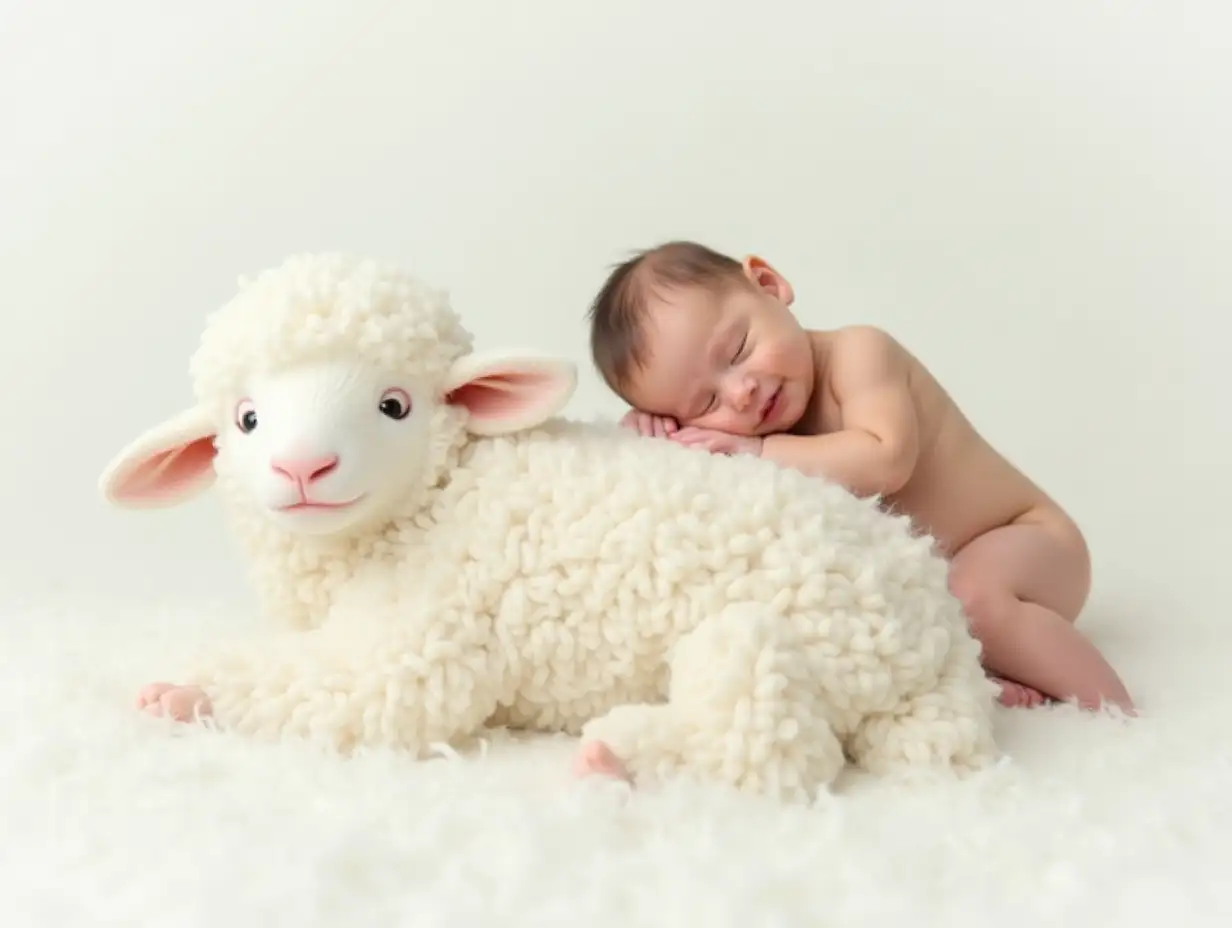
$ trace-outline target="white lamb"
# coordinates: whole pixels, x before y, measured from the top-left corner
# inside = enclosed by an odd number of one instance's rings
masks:
[[[719,456],[636,435],[613,424],[583,424],[557,418],[575,389],[576,368],[563,360],[529,355],[480,355],[444,294],[379,261],[327,255],[294,257],[248,282],[212,317],[191,366],[197,404],[144,433],[119,453],[100,478],[111,503],[133,508],[175,505],[216,484],[251,564],[262,611],[274,626],[204,660],[176,685],[156,684],[141,693],[146,709],[183,719],[212,715],[213,723],[248,735],[322,737],[331,747],[394,746],[424,755],[436,742],[459,745],[491,726],[570,733],[593,767],[641,781],[686,774],[781,798],[807,799],[830,786],[848,757],[872,773],[927,768],[961,774],[984,767],[999,755],[992,735],[995,687],[986,680],[959,604],[947,589],[947,564],[909,523],[840,488],[757,459]]]

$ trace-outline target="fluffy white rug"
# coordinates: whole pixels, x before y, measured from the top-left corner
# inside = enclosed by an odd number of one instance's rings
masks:
[[[850,778],[834,799],[806,812],[692,787],[629,794],[611,784],[577,784],[569,778],[570,742],[496,740],[484,757],[415,763],[382,753],[341,762],[298,746],[263,747],[142,717],[130,708],[138,685],[161,677],[165,655],[243,620],[219,607],[151,604],[136,597],[129,603],[88,599],[6,603],[0,629],[0,921],[9,928],[29,926],[417,926],[708,926],[1136,925],[1163,921],[1188,928],[1225,923],[1230,908],[1218,886],[1232,843],[1229,633],[1220,627],[1178,634],[1174,622],[1092,625],[1127,675],[1147,714],[1133,723],[1081,715],[1070,708],[1004,713],[1001,736],[1013,760],[969,784],[911,790]]]

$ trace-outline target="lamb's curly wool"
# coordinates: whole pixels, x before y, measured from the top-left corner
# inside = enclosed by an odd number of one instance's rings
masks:
[[[573,366],[546,358],[478,356],[447,298],[388,265],[334,256],[300,256],[260,276],[214,318],[193,361],[198,405],[143,434],[119,454],[102,478],[106,496],[120,505],[173,504],[216,481],[254,569],[254,583],[276,631],[213,654],[179,682],[204,688],[218,724],[247,734],[320,737],[340,750],[385,744],[420,753],[496,725],[565,732],[603,741],[639,779],[685,773],[772,795],[806,798],[833,781],[849,756],[873,773],[925,766],[961,772],[983,767],[998,755],[991,731],[994,696],[958,603],[947,589],[947,564],[909,522],[828,483],[750,457],[723,457],[637,436],[612,424],[572,422],[555,417],[574,390]],[[348,504],[327,511],[282,508],[307,498]]]

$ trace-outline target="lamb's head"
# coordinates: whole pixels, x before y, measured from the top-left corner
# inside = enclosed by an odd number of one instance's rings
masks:
[[[231,504],[285,530],[327,536],[360,530],[422,506],[470,435],[490,436],[532,427],[557,414],[572,397],[577,371],[569,361],[524,354],[475,355],[471,337],[443,293],[388,264],[336,255],[296,256],[241,285],[238,294],[212,316],[191,365],[196,403],[140,435],[117,455],[103,473],[99,486],[110,503],[131,508],[175,505],[218,483]]]

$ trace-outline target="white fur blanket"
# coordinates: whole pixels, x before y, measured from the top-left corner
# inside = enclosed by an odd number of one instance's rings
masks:
[[[342,762],[294,745],[267,747],[141,717],[129,707],[139,684],[158,678],[164,649],[190,648],[214,627],[243,619],[219,607],[83,599],[3,603],[0,655],[0,919],[5,926],[296,926],[631,926],[786,926],[1140,925],[1160,921],[1187,928],[1225,923],[1231,908],[1219,886],[1232,845],[1232,676],[1226,672],[1232,626],[1176,636],[1165,622],[1129,630],[1094,620],[1090,629],[1132,682],[1147,716],[1133,724],[1084,716],[1068,708],[1002,714],[1001,735],[1012,762],[971,783],[915,790],[847,778],[837,799],[808,812],[694,787],[630,794],[612,784],[572,782],[569,741],[495,739],[485,757],[418,763],[380,753]]]

